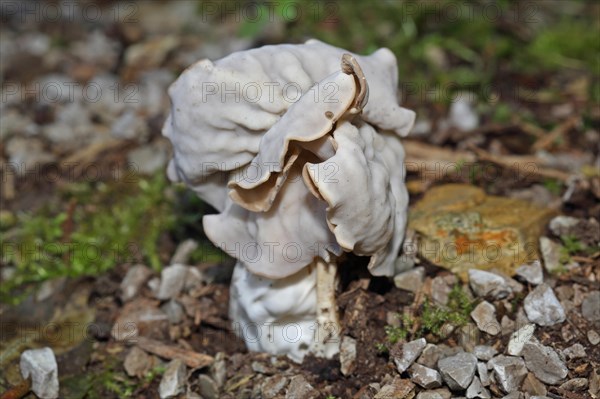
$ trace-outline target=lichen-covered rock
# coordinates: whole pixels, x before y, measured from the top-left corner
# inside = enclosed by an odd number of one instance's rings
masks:
[[[422,256],[436,265],[447,268],[456,273],[466,282],[468,269],[487,269],[496,268],[508,275],[512,276],[518,266],[538,259],[538,239],[553,211],[521,200],[486,195],[482,189],[472,186],[460,184],[446,184],[429,189],[424,197],[409,211],[409,228],[415,230],[419,234],[421,242],[419,249]]]

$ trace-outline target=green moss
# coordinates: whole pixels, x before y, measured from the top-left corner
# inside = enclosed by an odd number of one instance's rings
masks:
[[[438,336],[442,333],[442,328],[445,324],[449,323],[457,327],[463,326],[470,321],[470,314],[473,310],[476,302],[472,300],[461,287],[460,285],[456,285],[452,289],[449,295],[448,307],[442,307],[432,304],[428,297],[424,302],[421,310],[420,319],[421,325],[418,331],[418,336],[424,336],[430,333]]]
[[[566,235],[560,237],[563,244],[563,249],[566,254],[570,256],[581,252],[585,249],[585,245],[581,243],[577,237],[570,235]]]
[[[383,354],[389,352],[389,347],[400,341],[416,339],[431,334],[441,337],[443,325],[449,323],[457,327],[462,326],[469,322],[471,313],[475,307],[476,303],[462,288],[460,285],[455,285],[449,294],[448,305],[444,307],[433,304],[428,297],[425,299],[414,319],[407,315],[403,315],[399,326],[393,326],[389,325],[385,327],[386,337],[386,342],[375,344],[377,351]],[[414,330],[414,335],[410,332]]]
[[[586,256],[591,255],[600,250],[600,247],[589,247],[580,241],[577,237],[570,235],[565,235],[560,237],[562,242],[562,246],[560,250],[560,261],[563,266],[571,262],[571,257],[575,255],[581,255]],[[567,271],[566,268],[558,268],[558,272],[563,273]]]
[[[571,19],[564,20],[552,27],[541,31],[527,48],[526,57],[536,62],[536,68],[542,67],[551,70],[556,70],[562,68],[574,68],[579,69],[586,68],[592,71],[597,71],[600,67],[598,56],[600,52],[600,41],[597,37],[598,31],[598,24],[597,20],[588,25],[583,20]]]
[[[559,181],[555,179],[548,179],[544,180],[543,185],[550,193],[557,196],[560,195],[563,189],[563,184]]]
[[[143,262],[158,270],[162,264],[159,249],[160,235],[172,228],[174,223],[173,203],[165,193],[166,180],[161,173],[153,178],[141,178],[133,182],[120,181],[111,183],[79,183],[71,185],[63,194],[64,209],[45,208],[33,213],[18,213],[16,226],[4,235],[1,249],[2,263],[13,268],[12,275],[0,286],[0,299],[4,302],[16,302],[21,297],[15,294],[16,288],[23,288],[50,279],[66,276],[98,275],[111,269],[118,264],[129,262]]]

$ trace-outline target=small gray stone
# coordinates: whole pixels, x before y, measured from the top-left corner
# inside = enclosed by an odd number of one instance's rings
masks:
[[[456,329],[456,325],[450,321],[446,321],[440,328],[438,335],[441,339],[445,339],[452,335]]]
[[[198,378],[199,394],[205,399],[219,399],[219,389],[217,383],[211,378],[207,375],[201,373]]]
[[[152,175],[158,171],[164,169],[168,162],[168,151],[160,141],[153,144],[143,146],[133,149],[127,156],[129,167],[133,169],[133,172],[145,175]]]
[[[584,346],[579,343],[577,343],[563,350],[563,355],[568,359],[572,359],[585,358],[587,355],[586,351]]]
[[[111,330],[111,334],[116,341],[129,341],[140,335],[147,336],[153,338],[159,338],[165,335],[168,330],[169,325],[167,315],[160,309],[148,307],[145,307],[128,311],[123,311],[116,320]]]
[[[318,397],[319,393],[306,380],[301,374],[296,376],[292,377],[287,389],[285,397],[287,399],[312,399]]]
[[[486,301],[483,301],[476,306],[476,307],[470,314],[472,318],[476,323],[478,328],[482,331],[494,336],[499,334],[501,332],[501,328],[496,318],[494,305]]]
[[[477,358],[473,355],[469,353],[459,353],[459,354],[443,359],[438,362],[438,368],[444,380],[451,390],[463,390],[468,388],[474,378],[477,362]]]
[[[449,297],[451,291],[453,286],[458,282],[457,278],[453,275],[447,275],[445,276],[438,276],[432,279],[431,284],[431,292],[432,298],[435,303],[443,305],[447,305]]]
[[[501,389],[506,393],[511,393],[517,391],[527,374],[527,369],[523,360],[518,357],[499,355],[488,362],[488,369],[492,369],[494,377]]]
[[[524,285],[519,282],[513,278],[505,274],[502,271],[494,269],[490,271],[493,273],[501,277],[502,277],[505,283],[513,294],[522,293],[525,289]],[[505,299],[507,298],[503,298],[501,299]]]
[[[468,273],[469,275],[469,284],[475,294],[479,297],[486,297],[494,299],[502,299],[507,297],[511,293],[511,289],[505,282],[504,278],[494,273],[476,269],[470,269]]]
[[[217,384],[218,387],[222,387],[224,384],[227,376],[226,359],[225,353],[221,352],[218,352],[215,357],[213,363],[210,368],[210,373],[212,377]]]
[[[555,351],[551,348],[543,345],[534,338],[525,343],[522,352],[527,368],[540,380],[545,383],[553,385],[558,383],[566,377],[568,373],[568,369]]]
[[[176,297],[182,290],[185,284],[188,268],[188,267],[180,264],[176,264],[167,267],[162,270],[160,284],[156,296],[159,299],[164,300]]]
[[[147,135],[148,129],[146,122],[134,109],[128,109],[119,116],[114,122],[111,127],[111,135],[120,139],[140,139]],[[147,153],[148,159],[151,159],[153,153]],[[135,162],[131,158],[129,162]],[[147,147],[139,147],[143,149]]]
[[[549,223],[549,227],[552,233],[557,237],[569,234],[570,231],[579,223],[579,219],[568,216],[560,215],[553,218]]]
[[[533,335],[535,331],[535,324],[526,324],[518,330],[511,335],[508,345],[507,352],[509,355],[516,356],[520,356],[522,349],[526,342],[530,340]]]
[[[540,285],[528,294],[524,301],[524,307],[527,317],[530,321],[542,326],[550,326],[555,324],[565,322],[566,316],[563,307],[556,297],[551,287],[544,283]]]
[[[451,392],[446,388],[440,388],[438,389],[432,390],[422,391],[417,395],[416,399],[450,399],[452,396]]]
[[[149,268],[144,265],[139,264],[131,267],[127,272],[124,279],[122,281],[120,286],[121,298],[124,301],[128,301],[134,298],[138,293],[140,289],[149,277],[151,276],[152,272]]]
[[[442,379],[440,374],[436,370],[421,365],[415,362],[408,370],[411,380],[420,386],[426,389],[430,389],[437,388],[442,386]]]
[[[424,337],[416,340],[403,344],[401,349],[401,353],[397,356],[392,353],[395,359],[393,359],[399,373],[402,373],[407,370],[410,365],[420,356],[427,343]]]
[[[58,369],[55,356],[51,348],[45,347],[46,348],[27,350],[21,354],[20,363],[21,376],[25,379],[31,378],[31,389],[39,398],[48,399],[54,399],[59,397],[59,392]]]
[[[589,342],[593,345],[598,345],[596,344],[600,343],[600,334],[594,330],[589,330],[587,333],[587,337]]]
[[[186,239],[178,245],[171,259],[170,264],[188,264],[189,259],[192,253],[198,248],[199,244],[196,240],[192,239]]]
[[[491,395],[488,389],[483,386],[478,377],[475,376],[472,382],[468,388],[466,392],[466,397],[469,399],[477,398],[484,399],[490,399]]]
[[[386,324],[387,324],[394,327],[400,327],[401,325],[401,319],[402,315],[401,315],[397,312],[388,311],[387,313],[386,311]]]
[[[396,287],[403,290],[415,293],[421,289],[425,275],[425,271],[424,267],[416,267],[416,268],[409,270],[399,274],[394,277],[394,282]]]
[[[356,349],[356,340],[353,338],[345,335],[342,339],[340,346],[340,358],[341,370],[342,374],[346,376],[350,374],[354,371],[356,364],[356,358],[357,354]]]
[[[560,262],[561,256],[561,251],[562,247],[560,244],[556,243],[547,237],[540,237],[540,249],[544,262],[544,267],[549,273],[553,273],[557,271],[562,267]]]
[[[480,360],[488,361],[492,359],[498,352],[494,347],[487,345],[476,345],[472,353]]]
[[[152,277],[147,283],[147,285],[155,296],[158,291],[160,286],[161,281],[160,277]]]
[[[264,363],[260,361],[253,361],[251,365],[252,370],[257,373],[267,375],[272,375],[274,374],[273,369],[269,367]]]
[[[44,165],[55,162],[56,158],[53,154],[45,150],[42,142],[36,138],[13,137],[7,141],[4,152],[8,155],[11,166],[14,165],[14,172],[19,176],[23,176],[29,171],[36,170],[36,168],[40,168]]]
[[[521,278],[525,281],[532,285],[540,285],[543,281],[543,271],[541,263],[539,260],[536,260],[532,263],[523,265],[517,268],[516,275]]]
[[[578,284],[574,284],[572,285],[573,289],[573,296],[572,300],[574,305],[577,306],[583,305],[582,304],[587,294],[587,290],[582,286]]]
[[[486,387],[490,385],[492,381],[491,380],[487,367],[486,363],[480,362],[477,365],[477,373],[479,377],[481,384]]]
[[[591,396],[592,394],[592,397],[597,397],[598,393],[600,393],[600,370],[592,370],[588,376],[589,380],[589,387],[588,391]]]
[[[183,290],[189,292],[193,290],[203,286],[203,283],[207,283],[211,282],[211,283],[215,280],[196,267],[189,266],[187,273]]]
[[[172,299],[165,303],[161,306],[161,310],[167,315],[168,319],[171,324],[177,324],[181,322],[184,317],[184,311],[182,307],[176,300]]]
[[[584,378],[573,378],[560,385],[560,387],[559,388],[568,392],[576,392],[583,391],[587,388],[589,383],[588,379]]]
[[[584,318],[591,322],[596,322],[600,321],[600,291],[591,291],[583,301],[581,307],[581,312]]]
[[[184,392],[186,380],[186,367],[182,360],[178,359],[174,359],[168,364],[161,380],[159,387],[159,395],[161,399],[170,398],[174,397]]]
[[[417,359],[417,363],[430,368],[435,368],[441,356],[442,352],[435,344],[430,344],[428,343],[422,352],[421,356]]]
[[[9,109],[3,108],[1,113],[0,111],[0,140],[3,142],[7,142],[9,138],[15,135],[34,136],[39,135],[40,126],[33,121],[30,117],[25,115],[14,109],[10,108]]]
[[[275,375],[265,379],[261,387],[261,391],[262,395],[265,399],[272,399],[281,392],[285,388],[289,381],[288,378],[282,375]]]
[[[155,358],[145,352],[141,349],[136,346],[131,348],[124,361],[124,368],[128,375],[132,377],[136,377],[141,378],[155,365]]]
[[[461,131],[465,132],[475,130],[479,125],[479,115],[477,111],[475,111],[473,97],[472,93],[467,92],[463,92],[455,98],[457,99],[451,103],[447,122],[451,126]]]

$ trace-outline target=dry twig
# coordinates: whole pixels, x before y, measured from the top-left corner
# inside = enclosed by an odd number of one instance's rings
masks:
[[[562,123],[557,126],[549,133],[541,137],[534,143],[533,148],[536,151],[546,149],[552,145],[556,140],[563,136],[571,129],[577,124],[581,121],[579,116],[572,116]]]
[[[148,352],[169,360],[178,359],[182,360],[189,368],[199,368],[207,366],[213,362],[214,358],[208,355],[195,352],[175,346],[166,344],[159,341],[144,337],[137,337],[137,345],[142,349]]]

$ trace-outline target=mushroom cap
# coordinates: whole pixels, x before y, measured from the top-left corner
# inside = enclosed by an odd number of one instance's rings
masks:
[[[368,124],[364,123],[358,127],[344,120],[333,132],[333,137],[336,143],[336,154],[326,161],[318,164],[306,163],[303,169],[303,176],[305,181],[316,195],[327,203],[327,222],[337,241],[344,251],[352,252],[358,255],[371,256],[369,269],[373,275],[391,275],[405,229],[408,197],[404,184],[403,167],[404,152],[394,136],[381,136]],[[388,145],[396,147],[394,154],[390,153]]]
[[[354,75],[339,71],[322,80],[301,97],[261,139],[258,153],[248,165],[232,173],[228,186],[232,189],[229,194],[235,202],[246,209],[256,212],[263,212],[270,209],[276,195],[286,179],[287,171],[296,160],[301,148],[322,156],[332,156],[335,151],[331,142],[321,139],[331,131],[334,125],[353,105],[358,93]],[[335,95],[329,99],[327,91],[335,90]]]
[[[317,257],[329,260],[343,253],[326,221],[326,204],[310,193],[301,176],[302,166],[299,162],[291,168],[286,184],[282,186],[271,209],[265,212],[252,212],[231,201],[222,213],[203,216],[203,227],[208,238],[223,251],[244,263],[251,272],[257,275],[273,279],[280,279],[293,274],[306,267]]]
[[[163,134],[171,140],[175,154],[168,167],[168,177],[174,181],[183,181],[195,191],[201,198],[220,211],[224,209],[228,173],[246,165],[259,153],[261,138],[287,111],[290,106],[301,97],[294,95],[306,92],[316,83],[340,70],[340,60],[347,51],[315,40],[309,40],[303,45],[273,45],[234,53],[217,61],[202,60],[186,69],[168,90],[173,106],[163,128]],[[397,67],[394,55],[387,49],[381,49],[369,56],[352,55],[360,65],[369,84],[370,100],[363,109],[363,119],[381,130],[390,130],[399,135],[406,135],[412,126],[414,119],[414,113],[397,105]],[[334,92],[330,90],[327,95],[334,96]]]
[[[174,158],[169,167],[169,177],[185,181],[203,199],[218,209],[220,214],[203,216],[204,230],[210,240],[244,264],[250,272],[269,279],[283,279],[301,271],[318,257],[330,261],[345,251],[372,257],[369,266],[372,275],[390,275],[404,234],[408,197],[404,186],[403,151],[397,136],[406,134],[414,122],[414,113],[399,107],[396,101],[397,70],[395,59],[389,50],[382,49],[367,57],[355,56],[317,41],[310,41],[303,45],[268,46],[235,54],[215,62],[203,61],[188,69],[170,88],[174,108],[162,132],[173,141]],[[273,96],[262,96],[256,101],[216,101],[207,82],[241,87],[252,82],[298,82],[303,94],[294,103],[284,102],[285,92],[275,92]]]

